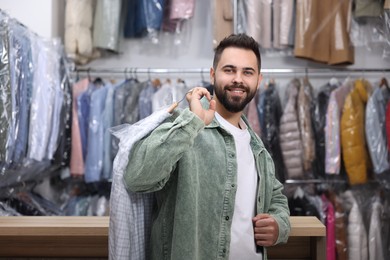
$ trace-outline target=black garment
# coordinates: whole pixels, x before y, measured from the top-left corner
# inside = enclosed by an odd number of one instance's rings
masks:
[[[262,140],[266,148],[270,154],[274,162],[275,166],[275,170],[276,176],[279,181],[283,183],[285,182],[285,168],[280,145],[279,134],[279,129],[280,119],[283,113],[278,91],[277,90],[275,84],[270,83],[267,88],[259,95],[258,110],[259,117],[259,121],[261,125],[261,134]]]
[[[338,86],[336,85],[328,83],[321,87],[318,93],[317,97],[315,101],[315,109],[312,121],[314,133],[315,143],[316,158],[313,163],[313,172],[316,178],[325,178],[325,133],[324,129],[326,124],[326,116],[328,104],[331,92]]]

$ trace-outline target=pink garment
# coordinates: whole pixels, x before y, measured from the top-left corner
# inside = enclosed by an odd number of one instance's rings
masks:
[[[322,195],[321,198],[324,203],[325,206],[326,204],[326,229],[327,249],[327,260],[336,260],[336,251],[335,230],[335,213],[333,204],[324,196],[326,195]]]
[[[82,148],[80,132],[77,109],[77,99],[80,94],[87,90],[89,82],[88,78],[85,79],[81,80],[74,84],[72,90],[72,118],[71,141],[71,150],[70,167],[70,171],[72,175],[80,176],[84,174],[84,162],[82,154]]]
[[[261,137],[261,125],[260,127],[258,112],[256,102],[257,98],[253,98],[251,102],[249,103],[248,108],[247,114],[247,118],[254,132],[260,137]]]
[[[340,127],[340,122],[342,111],[346,97],[353,87],[353,80],[346,79],[343,85],[333,91],[330,96],[326,114],[325,137],[325,172],[328,174],[340,174],[341,156],[341,150]]]
[[[193,17],[195,6],[195,0],[171,0],[170,3],[170,19],[180,19],[178,20],[184,19],[188,19]]]

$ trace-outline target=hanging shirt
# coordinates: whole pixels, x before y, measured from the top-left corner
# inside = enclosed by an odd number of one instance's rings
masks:
[[[133,144],[148,134],[162,122],[171,115],[164,109],[154,113],[140,121],[132,125],[125,124],[113,129],[113,133],[119,140],[119,149],[113,164],[113,178],[110,199],[110,213],[109,236],[109,259],[131,259],[142,260],[146,258],[146,250],[148,246],[151,224],[151,217],[153,202],[153,193],[135,193],[127,190],[124,185],[123,179],[123,175],[126,170],[128,160]]]

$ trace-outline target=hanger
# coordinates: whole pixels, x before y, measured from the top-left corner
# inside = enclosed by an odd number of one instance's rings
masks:
[[[383,87],[387,87],[385,88],[390,89],[387,79],[384,77],[382,77],[380,83],[380,85],[378,86]]]

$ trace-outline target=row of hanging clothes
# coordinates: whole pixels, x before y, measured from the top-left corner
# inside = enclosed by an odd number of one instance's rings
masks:
[[[327,185],[321,184],[322,188],[317,188],[315,192],[310,189],[298,186],[288,199],[291,216],[316,216],[326,227],[326,241],[327,246],[326,259],[331,260],[363,259],[368,260],[382,260],[389,259],[390,255],[390,195],[389,190],[384,190],[378,185],[366,185],[363,187],[357,187],[344,189],[337,185],[329,184]]]
[[[382,78],[372,83],[365,79],[354,79],[347,77],[344,81],[333,78],[323,85],[313,88],[308,77],[306,76],[301,79],[295,78],[289,81],[285,90],[285,101],[282,105],[280,97],[280,88],[276,80],[271,80],[252,102],[248,107],[247,114],[254,128],[258,133],[274,160],[278,179],[283,182],[287,179],[316,179],[339,178],[346,180],[352,185],[367,183],[370,179],[377,179],[384,180],[388,179],[390,165],[388,156],[390,136],[390,109],[389,96],[390,90],[386,79]]]
[[[0,163],[1,171],[0,182],[2,187],[13,185],[25,180],[36,179],[38,175],[47,172],[53,165],[58,166],[67,164],[68,155],[67,150],[70,131],[69,119],[70,97],[70,88],[66,62],[64,58],[63,47],[59,40],[49,40],[37,35],[11,16],[0,9],[0,73],[0,93],[1,97],[0,104]]]
[[[140,80],[134,75],[115,82],[99,77],[93,79],[89,76],[76,81],[73,85],[72,90],[73,99],[72,108],[72,121],[70,171],[71,175],[81,177],[87,183],[91,183],[112,180],[112,164],[118,150],[118,141],[111,133],[114,128],[126,124],[132,124],[148,116],[154,112],[177,101],[183,100],[186,94],[191,88],[201,85],[212,91],[210,84],[205,81],[194,83],[189,83],[182,79],[169,79],[149,78],[145,80]],[[186,102],[180,102],[179,107],[187,106]]]

